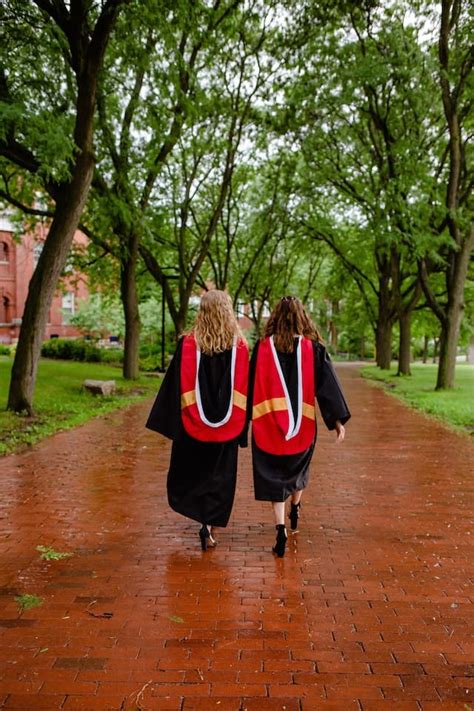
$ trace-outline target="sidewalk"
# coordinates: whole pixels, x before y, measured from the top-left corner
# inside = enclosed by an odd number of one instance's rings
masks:
[[[166,500],[166,475],[170,442],[142,427],[151,403],[141,404],[50,438],[29,452],[0,460],[2,492],[0,507],[0,709],[151,711],[158,709],[239,711],[339,709],[343,711],[474,709],[473,446],[468,440],[441,427],[362,380],[353,365],[337,367],[353,414],[343,446],[321,426],[310,486],[305,495],[299,532],[291,536],[284,560],[270,554],[274,536],[270,505],[253,501],[250,450],[242,450],[236,501],[229,528],[218,532],[219,546],[203,554],[198,546],[198,526],[169,510]],[[43,598],[43,604],[19,615],[14,596],[29,593]],[[40,544],[74,556],[60,560],[43,561],[36,549]]]

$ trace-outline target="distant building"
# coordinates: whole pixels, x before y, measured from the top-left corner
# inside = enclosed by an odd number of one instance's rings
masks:
[[[14,236],[14,226],[6,216],[0,216],[0,343],[7,344],[16,343],[18,339],[24,307],[28,292],[28,286],[40,255],[47,235],[47,227],[39,222],[34,232],[22,235],[20,239]],[[76,311],[78,300],[88,299],[88,290],[85,275],[70,273],[62,279],[52,303],[44,336],[45,340],[52,337],[76,337],[82,334],[67,322]],[[75,244],[87,244],[87,239],[82,233],[77,232],[74,239]]]

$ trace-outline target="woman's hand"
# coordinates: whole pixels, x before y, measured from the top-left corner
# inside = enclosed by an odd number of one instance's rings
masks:
[[[341,443],[344,439],[345,435],[345,429],[341,422],[340,421],[336,421],[335,428],[337,434],[337,438],[336,441]]]

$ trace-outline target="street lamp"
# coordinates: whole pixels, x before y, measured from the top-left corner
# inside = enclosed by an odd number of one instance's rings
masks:
[[[163,273],[163,279],[161,286],[162,292],[161,296],[162,298],[161,328],[161,365],[160,372],[165,372],[165,284],[166,280],[178,279],[180,277],[177,275],[168,275]],[[174,269],[174,267],[163,267],[162,270],[164,272],[165,269]]]

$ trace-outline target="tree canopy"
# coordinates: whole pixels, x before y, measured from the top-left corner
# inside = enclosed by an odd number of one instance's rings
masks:
[[[122,298],[125,328],[125,376],[137,376],[141,302],[164,299],[177,335],[186,327],[190,299],[197,290],[211,285],[231,291],[236,308],[245,301],[258,334],[267,307],[284,292],[296,292],[308,303],[334,348],[339,344],[364,356],[374,345],[377,364],[387,369],[396,349],[400,373],[409,373],[413,333],[440,342],[439,388],[453,386],[458,337],[469,338],[473,310],[463,308],[471,288],[469,265],[474,245],[472,191],[473,20],[467,0],[408,0],[319,3],[253,0],[109,2],[8,2],[3,7],[5,37],[0,78],[0,198],[33,220],[40,215],[51,220],[52,235],[64,204],[90,239],[88,252],[77,257],[97,290],[115,289]],[[86,131],[81,101],[88,54],[107,20],[110,26],[96,63]],[[93,156],[72,209],[62,192],[75,185],[77,166],[86,154]],[[66,239],[52,277],[55,285],[71,247]]]

